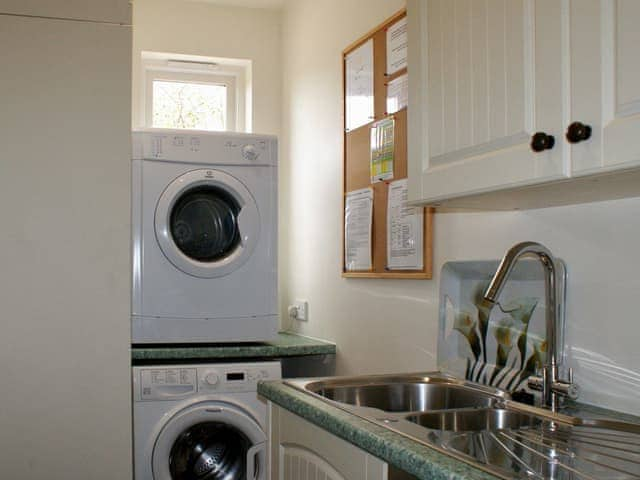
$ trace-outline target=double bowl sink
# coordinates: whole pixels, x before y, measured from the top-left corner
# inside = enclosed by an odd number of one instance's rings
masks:
[[[432,373],[400,375],[382,375],[287,381],[292,386],[357,416],[378,424],[501,478],[579,479],[640,479],[640,425],[607,418],[588,418],[552,412],[513,401],[508,393],[494,388],[461,380],[438,372]]]
[[[535,422],[534,417],[499,408],[508,397],[505,393],[492,389],[485,389],[480,386],[457,381],[451,378],[438,376],[424,377],[417,376],[397,377],[383,377],[364,377],[367,383],[354,383],[355,379],[347,379],[312,382],[305,385],[305,390],[328,400],[357,407],[371,408],[391,413],[401,413],[401,417],[413,423],[432,429],[450,431],[476,431],[515,428]]]

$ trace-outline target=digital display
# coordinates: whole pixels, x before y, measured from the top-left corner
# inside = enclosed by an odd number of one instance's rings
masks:
[[[227,381],[242,381],[246,378],[245,377],[244,373],[240,372],[241,373],[227,373],[226,376]]]

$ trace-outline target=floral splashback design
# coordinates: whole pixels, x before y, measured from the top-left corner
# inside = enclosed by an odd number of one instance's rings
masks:
[[[498,265],[498,261],[481,261],[477,262],[450,262],[445,264],[442,270],[440,290],[440,325],[438,355],[440,369],[471,381],[493,386],[513,392],[525,388],[527,378],[535,373],[544,364],[546,356],[544,282],[540,266],[536,262],[523,261],[516,267],[494,307],[490,309],[482,306],[481,298]]]

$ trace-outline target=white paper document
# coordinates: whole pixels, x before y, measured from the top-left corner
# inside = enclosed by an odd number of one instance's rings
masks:
[[[387,268],[391,270],[395,269],[406,270],[423,270],[423,235],[424,209],[407,206],[408,190],[407,178],[389,183],[387,214]]]
[[[407,47],[408,43],[407,32],[407,18],[406,16],[394,24],[387,30],[386,38],[387,56],[387,65],[386,72],[388,76],[408,66],[407,65]]]
[[[373,40],[369,40],[347,55],[345,59],[346,85],[346,130],[352,130],[364,125],[372,121],[374,117],[374,81],[373,58]]]
[[[347,193],[345,204],[345,270],[350,271],[367,271],[372,269],[372,224],[373,202],[373,190],[370,188],[365,188]]]
[[[387,96],[386,109],[388,114],[393,114],[408,106],[408,74],[404,74],[387,83]]]

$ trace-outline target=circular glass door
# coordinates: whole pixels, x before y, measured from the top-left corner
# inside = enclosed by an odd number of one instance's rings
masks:
[[[176,201],[171,211],[170,218],[170,233],[178,249],[189,258],[201,262],[215,262],[229,256],[240,245],[240,234],[238,222],[240,207],[237,201],[229,193],[218,187],[204,185],[186,190]]]
[[[194,170],[175,179],[160,196],[156,209],[155,222],[156,237],[159,245],[166,258],[176,267],[186,273],[198,277],[209,278],[222,276],[234,271],[247,261],[257,244],[260,226],[259,213],[254,199],[246,187],[236,178],[224,172],[213,170]]]
[[[152,457],[153,480],[264,480],[266,471],[264,467],[266,460],[266,435],[258,423],[247,413],[237,406],[224,402],[202,402],[187,407],[172,415],[160,431],[154,445]]]
[[[175,441],[169,456],[169,469],[172,480],[238,480],[246,478],[246,472],[245,465],[250,443],[246,435],[234,428],[224,424],[215,422],[206,422],[194,425],[185,430]]]

